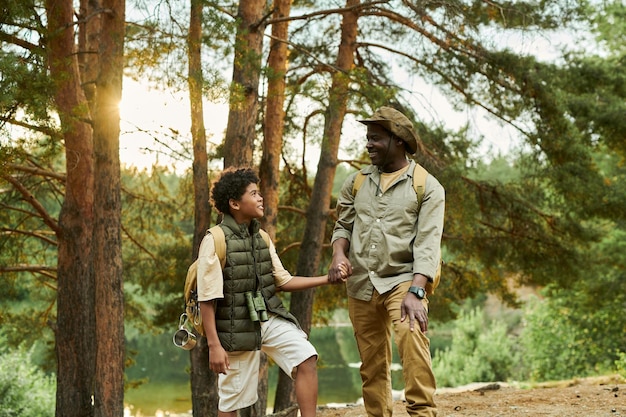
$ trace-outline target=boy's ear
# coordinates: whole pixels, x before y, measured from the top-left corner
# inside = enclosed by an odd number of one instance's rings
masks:
[[[231,210],[239,210],[240,206],[238,201],[234,199],[229,199],[229,206]]]

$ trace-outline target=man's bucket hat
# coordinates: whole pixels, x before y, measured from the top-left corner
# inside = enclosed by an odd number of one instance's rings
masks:
[[[387,106],[383,106],[376,110],[374,114],[368,119],[358,121],[361,123],[366,124],[378,124],[405,142],[410,153],[413,154],[417,151],[419,137],[415,131],[414,131],[412,122],[403,114],[399,111],[393,108]]]

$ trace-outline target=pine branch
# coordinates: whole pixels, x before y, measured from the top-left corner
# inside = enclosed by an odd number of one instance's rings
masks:
[[[2,175],[2,178],[12,184],[16,189],[23,197],[26,202],[30,204],[41,217],[45,224],[53,230],[57,235],[61,232],[58,224],[56,220],[52,217],[49,214],[45,208],[26,187],[13,177],[9,175]]]

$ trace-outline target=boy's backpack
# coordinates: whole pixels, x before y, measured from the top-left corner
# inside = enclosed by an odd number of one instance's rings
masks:
[[[426,179],[428,175],[428,171],[416,162],[413,174],[413,187],[416,193],[418,204],[420,208],[424,197]],[[430,280],[426,285],[425,289],[428,294],[434,294],[435,290],[438,286],[441,278],[441,268],[443,261],[441,258],[431,284]],[[355,197],[363,182],[367,176],[360,171],[358,171],[353,184],[352,195]]]
[[[185,312],[199,335],[205,336],[200,310],[200,306],[198,301],[197,284],[197,270],[198,260],[196,259],[190,266],[187,273],[184,288]],[[226,247],[225,235],[223,230],[218,224],[208,229],[207,233],[213,234],[216,253],[223,269],[225,265]],[[270,236],[261,228],[260,233],[268,246],[270,245]]]

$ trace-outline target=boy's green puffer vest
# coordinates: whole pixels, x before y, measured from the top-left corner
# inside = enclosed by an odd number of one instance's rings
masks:
[[[226,244],[226,251],[225,264],[223,271],[224,283],[224,299],[217,300],[216,311],[216,325],[218,334],[222,347],[227,351],[245,351],[260,350],[261,344],[260,322],[251,321],[245,297],[245,293],[249,291],[254,292],[260,290],[263,296],[268,311],[283,317],[299,326],[297,319],[286,310],[276,292],[269,248],[259,232],[259,221],[253,220],[249,228],[246,224],[238,225],[231,216],[225,215],[220,226],[224,232]]]

